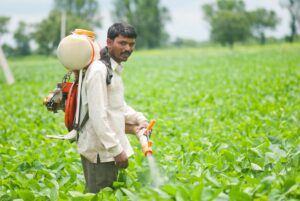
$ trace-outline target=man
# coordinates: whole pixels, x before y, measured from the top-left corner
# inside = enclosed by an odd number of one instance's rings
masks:
[[[82,98],[81,116],[88,112],[89,118],[81,130],[79,136],[77,148],[80,153],[86,182],[86,192],[96,193],[101,189],[105,187],[112,187],[113,182],[117,180],[118,168],[128,168],[128,157],[132,155],[133,151],[125,133],[125,124],[137,125],[136,132],[148,126],[148,122],[142,113],[137,112],[126,104],[124,98],[124,88],[122,82],[121,73],[123,69],[121,63],[126,61],[133,51],[135,44],[135,40],[137,36],[135,29],[131,25],[123,23],[115,23],[108,29],[107,38],[107,44],[106,51],[110,58],[109,61],[111,65],[112,77],[109,84],[107,81],[107,73],[109,73],[105,64],[101,61],[94,61],[87,69],[83,82],[81,99]]]

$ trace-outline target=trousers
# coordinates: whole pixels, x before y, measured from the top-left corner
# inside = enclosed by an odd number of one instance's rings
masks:
[[[118,171],[118,167],[116,166],[114,160],[113,162],[109,162],[101,163],[101,162],[98,154],[97,159],[97,163],[92,163],[87,159],[85,157],[81,155],[81,160],[83,168],[85,180],[86,182],[85,191],[91,193],[96,193],[100,191],[102,189],[106,187],[113,187],[113,182],[117,180]]]

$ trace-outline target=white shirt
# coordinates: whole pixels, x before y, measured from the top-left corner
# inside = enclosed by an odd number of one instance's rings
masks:
[[[82,91],[81,119],[81,121],[88,110],[89,118],[79,134],[77,149],[79,153],[93,163],[97,163],[97,154],[99,154],[100,160],[102,162],[114,161],[114,156],[116,156],[124,150],[129,158],[133,153],[133,150],[125,133],[125,123],[134,124],[138,124],[147,120],[141,112],[137,112],[126,104],[124,98],[124,88],[121,76],[122,68],[123,67],[112,59],[111,61],[113,72],[113,77],[109,85],[106,84],[106,78],[107,70],[105,65],[100,61],[94,61],[89,67],[86,72],[83,80]]]

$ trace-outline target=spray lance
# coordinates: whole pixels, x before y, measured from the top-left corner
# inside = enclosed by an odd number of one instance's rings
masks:
[[[151,131],[155,123],[155,120],[151,120],[151,121],[146,129],[142,129],[137,135],[138,138],[140,142],[142,149],[143,152],[146,157],[152,155],[152,140],[151,142],[150,137]]]

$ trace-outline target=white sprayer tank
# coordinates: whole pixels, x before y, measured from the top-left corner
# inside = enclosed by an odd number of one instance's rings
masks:
[[[95,42],[95,33],[91,31],[80,29],[76,29],[71,35],[67,36],[60,41],[57,51],[58,58],[62,65],[69,70],[73,71],[74,70],[80,70],[86,67],[94,61],[100,59],[100,48],[97,42]]]

